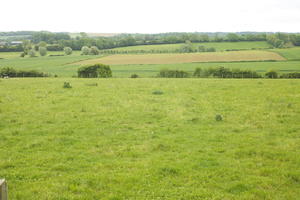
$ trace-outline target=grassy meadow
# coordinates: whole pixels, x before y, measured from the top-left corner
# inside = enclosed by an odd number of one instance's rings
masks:
[[[16,78],[0,80],[0,177],[6,177],[9,185],[9,198],[19,200],[30,199],[34,200],[47,199],[87,199],[218,199],[271,200],[298,199],[300,195],[300,139],[299,135],[300,105],[300,80],[269,80],[173,79],[88,79],[66,78]],[[61,88],[65,81],[70,82],[73,88],[69,89]],[[215,121],[216,114],[223,116],[221,121]]]

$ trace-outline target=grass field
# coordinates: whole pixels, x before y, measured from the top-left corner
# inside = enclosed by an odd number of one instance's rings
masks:
[[[277,53],[283,56],[284,57],[289,60],[300,60],[300,48],[298,47],[294,48],[282,49],[273,49],[272,51]]]
[[[192,44],[196,47],[200,45],[204,46],[207,48],[214,47],[217,51],[234,50],[242,50],[257,49],[261,49],[270,48],[270,46],[267,42],[261,41],[263,42],[218,42],[198,43],[194,43]],[[153,51],[159,51],[157,50],[164,51],[172,51],[179,50],[182,44],[162,44],[158,45],[144,45],[125,47],[111,49],[121,52],[141,51],[141,50],[150,52]]]
[[[114,65],[117,64],[167,64],[182,63],[205,62],[215,62],[246,61],[257,61],[274,60],[281,61],[286,59],[276,53],[267,51],[233,51],[231,52],[220,52],[200,53],[172,54],[158,54],[126,55],[121,54],[106,56],[102,58],[85,60],[86,61],[81,61],[75,64],[81,64],[83,65],[88,64],[101,63]]]
[[[300,106],[299,102],[300,80],[227,80],[205,79],[109,79],[101,80],[90,79],[38,78],[36,79],[16,79],[0,80],[0,177],[6,177],[9,185],[9,197],[16,200],[67,199],[205,199],[255,200],[260,199],[270,200],[297,199],[300,195],[300,139],[299,134]],[[63,81],[71,82],[73,89],[62,89]],[[224,116],[222,121],[215,121],[216,114]],[[153,91],[161,91],[162,95],[154,95]]]

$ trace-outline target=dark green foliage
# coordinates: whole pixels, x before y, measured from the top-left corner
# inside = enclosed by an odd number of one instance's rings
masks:
[[[98,78],[96,77],[103,78],[107,78],[112,77],[112,72],[109,66],[109,65],[100,64],[96,64],[94,65],[84,66],[79,68],[78,71],[78,77],[85,78]]]
[[[40,72],[33,70],[27,70],[29,71],[23,70],[16,70],[13,68],[7,67],[5,67],[0,69],[0,77],[7,77],[5,76],[12,77],[48,77],[49,75],[42,72]]]
[[[195,76],[193,77],[204,78],[210,77],[221,78],[261,78],[261,74],[260,76],[257,72],[250,70],[231,69],[223,67],[219,67],[217,68],[210,68],[206,69],[196,68],[193,75]]]
[[[287,73],[280,75],[280,78],[289,78],[296,79],[300,78],[300,72],[290,72],[292,73]]]
[[[157,95],[162,95],[163,93],[163,91],[157,90],[156,90],[152,92],[152,94]]]
[[[273,78],[278,78],[278,73],[275,71],[273,70],[271,70],[265,73],[265,77],[275,79]]]
[[[215,120],[218,121],[222,121],[223,119],[222,115],[218,114],[215,116]]]
[[[136,74],[133,74],[132,73],[131,78],[137,78],[140,77]]]
[[[38,48],[39,53],[41,56],[45,56],[47,53],[47,51],[46,47],[42,47],[42,46]]]
[[[68,82],[64,82],[63,87],[64,88],[72,88],[71,84]]]
[[[25,53],[23,51],[20,55],[20,57],[25,57]]]
[[[189,77],[189,73],[185,71],[181,70],[172,70],[164,69],[163,71],[162,69],[158,75],[158,77],[171,78],[187,78]]]

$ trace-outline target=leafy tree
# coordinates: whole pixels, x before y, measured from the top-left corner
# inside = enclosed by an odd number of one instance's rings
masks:
[[[195,50],[194,46],[193,45],[190,41],[187,40],[185,43],[186,44],[181,45],[180,50],[180,52],[185,53],[194,52]]]
[[[89,55],[90,51],[90,48],[86,46],[83,46],[81,49],[81,54],[84,55]]]
[[[112,77],[112,72],[109,66],[108,65],[100,64],[93,64],[95,65],[84,66],[79,68],[78,71],[78,77],[85,78],[98,78],[96,77],[105,78]]]
[[[33,49],[32,49],[28,51],[28,55],[31,57],[35,57],[36,55],[36,51]]]
[[[276,71],[272,70],[271,70],[266,73],[265,74],[266,77],[269,78],[273,78],[271,79],[278,78],[278,73]]]
[[[89,54],[92,55],[99,55],[99,53],[100,53],[98,48],[96,46],[92,46],[90,49]]]
[[[43,41],[42,41],[37,45],[40,47],[47,47],[47,43]]]
[[[41,56],[45,56],[47,54],[47,50],[46,47],[39,47],[38,51],[39,49],[39,53]],[[33,56],[32,55],[32,57],[33,57]]]
[[[65,55],[71,55],[72,53],[72,48],[68,47],[65,47],[64,50]]]
[[[226,36],[227,40],[232,42],[236,42],[240,40],[238,35],[234,33],[228,33]]]

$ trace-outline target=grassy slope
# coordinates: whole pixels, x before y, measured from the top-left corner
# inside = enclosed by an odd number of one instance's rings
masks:
[[[300,60],[300,47],[295,47],[297,48],[281,49],[274,49],[271,51],[278,53],[284,57],[289,60]]]
[[[255,48],[257,49],[270,48],[270,46],[267,42],[261,41],[263,42],[219,42],[199,43],[194,43],[194,46],[200,46],[198,45],[205,46],[206,48],[210,47],[214,47],[217,51],[223,51],[227,49],[251,49]],[[179,49],[182,44],[162,44],[160,45],[148,45],[132,46],[128,47],[114,48],[113,50],[123,51],[142,50],[148,51],[155,50],[170,50],[170,51],[174,50]]]
[[[213,199],[250,200],[264,199],[268,200],[297,199],[300,195],[299,121],[300,117],[299,90],[300,80],[256,80],[170,79],[109,79],[105,80],[85,79],[10,79],[0,81],[0,177],[5,177],[9,182],[9,197],[16,200],[29,199],[69,199]],[[73,89],[62,89],[63,81],[70,81]],[[215,114],[220,114],[224,117],[222,122],[215,122]],[[163,91],[163,95],[152,95],[155,90]],[[98,87],[86,85],[98,82]]]

